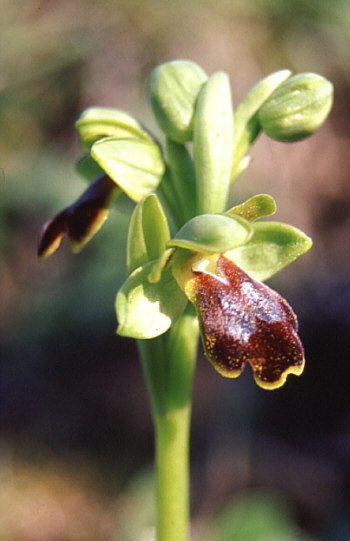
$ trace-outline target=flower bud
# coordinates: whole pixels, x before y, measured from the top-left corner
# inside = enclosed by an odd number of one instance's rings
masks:
[[[282,142],[293,142],[301,140],[314,133],[324,122],[331,108],[333,100],[333,85],[323,77],[312,73],[302,73],[288,79],[274,91],[262,106],[258,113],[258,120],[263,131],[273,139]]]
[[[151,104],[157,121],[160,127],[169,138],[179,143],[183,143],[191,140],[195,104],[200,88],[206,80],[207,76],[200,66],[192,62],[182,60],[162,64],[155,69],[151,74],[149,91]]]
[[[194,159],[197,183],[197,209],[199,214],[210,213],[221,213],[226,206],[232,169],[234,141],[234,114],[232,105],[230,84],[228,75],[223,72],[216,72],[209,78],[200,91],[196,106],[193,143]]]

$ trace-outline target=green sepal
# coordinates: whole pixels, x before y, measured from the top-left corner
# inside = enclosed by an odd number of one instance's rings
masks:
[[[217,214],[204,214],[195,217],[188,221],[167,244],[168,247],[178,247],[201,253],[223,253],[235,247],[245,244],[249,239],[252,234],[252,229],[250,223],[246,220],[238,216],[229,217]]]
[[[101,167],[120,188],[133,200],[138,202],[145,196],[155,190],[161,181],[165,167],[160,148],[155,142],[149,140],[135,139],[119,139],[115,137],[108,137],[98,141],[91,147],[91,155]]]
[[[268,279],[309,250],[312,245],[311,239],[301,231],[293,226],[277,222],[257,222],[252,224],[254,232],[250,240],[244,245],[225,253],[225,257],[233,261],[238,266],[253,278],[263,282]]]
[[[193,121],[195,105],[200,88],[207,79],[207,75],[201,67],[190,61],[182,60],[178,60],[161,64],[153,70],[150,79],[149,87],[150,101],[158,124],[166,136],[179,143],[183,143],[192,140]]]
[[[101,107],[91,107],[84,111],[76,122],[75,126],[80,135],[83,148],[89,150],[94,143],[104,137],[115,137],[123,139],[130,138],[135,138],[150,139],[150,136],[137,120],[130,115],[117,109]]]
[[[254,221],[262,217],[267,216],[273,215],[276,211],[276,203],[273,197],[269,195],[265,194],[259,194],[250,198],[244,202],[238,205],[233,207],[224,213],[225,215],[230,217],[235,216],[240,216],[245,219],[249,221]]]
[[[232,105],[230,84],[228,75],[223,72],[215,72],[203,86],[199,94],[196,106],[193,140],[194,158],[197,186],[197,210],[198,214],[223,212],[226,206],[232,167],[234,139],[234,114]]]
[[[127,251],[127,263],[128,275],[137,268],[160,257],[163,253],[170,238],[169,228],[166,216],[158,199],[155,194],[149,194],[137,204],[132,214],[128,230]]]
[[[260,81],[251,89],[245,97],[238,105],[235,111],[235,143],[233,159],[233,166],[231,174],[231,181],[235,180],[242,170],[246,168],[249,163],[244,157],[261,130],[257,117],[257,113],[263,104],[269,97],[291,74],[290,70],[281,70],[271,74]]]
[[[105,173],[104,171],[98,164],[91,156],[90,154],[86,154],[81,158],[80,158],[76,164],[76,170],[80,176],[89,182],[93,181],[97,178]]]
[[[116,309],[119,326],[116,332],[120,335],[140,339],[147,339],[156,337],[166,332],[182,313],[187,303],[187,298],[178,285],[170,269],[163,270],[160,279],[157,283],[151,283],[148,278],[154,262],[150,262],[135,270],[123,284],[116,297]]]
[[[299,141],[309,136],[319,129],[329,114],[333,101],[333,86],[331,82],[319,75],[312,73],[303,73],[291,77],[275,90],[258,112],[258,118],[261,128],[268,136],[277,141],[284,142],[292,142]]]

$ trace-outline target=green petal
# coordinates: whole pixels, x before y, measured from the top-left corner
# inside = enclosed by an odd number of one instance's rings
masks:
[[[193,218],[182,227],[172,240],[167,243],[167,247],[176,247],[185,248],[196,252],[207,253],[222,253],[247,242],[252,233],[250,223],[238,216],[232,217],[228,217],[216,214],[204,214]]]
[[[298,229],[289,225],[277,222],[258,222],[253,224],[254,232],[250,240],[245,245],[229,251],[224,255],[234,262],[248,274],[253,278],[262,281],[266,280],[271,277],[310,249],[312,245],[311,239]]]
[[[269,195],[265,194],[260,194],[252,197],[239,205],[233,207],[224,213],[225,215],[230,217],[235,216],[240,216],[249,221],[253,221],[257,219],[262,217],[271,215],[276,212],[276,203],[273,197]]]
[[[92,156],[102,168],[131,199],[135,201],[139,201],[146,195],[155,190],[161,181],[165,168],[160,148],[155,142],[138,139],[120,139],[113,137],[100,140],[93,145],[91,151]]]
[[[135,208],[131,218],[128,232],[127,253],[127,266],[129,274],[137,268],[160,257],[163,253],[170,238],[169,226],[160,202],[155,194],[150,194],[140,201]]]
[[[162,334],[169,329],[172,324],[180,315],[183,311],[187,303],[187,298],[181,290],[169,269],[162,272],[160,280],[156,283],[150,283],[148,279],[152,266],[154,262],[150,262],[134,271],[123,285],[117,294],[116,303],[116,309],[119,325],[117,331],[118,334],[138,339],[146,339],[153,338]]]
[[[83,112],[77,121],[75,126],[79,132],[82,142],[83,147],[88,151],[93,144],[101,138],[113,136],[119,138],[135,138],[150,139],[149,135],[135,118],[124,112],[116,109],[100,107],[91,107]]]

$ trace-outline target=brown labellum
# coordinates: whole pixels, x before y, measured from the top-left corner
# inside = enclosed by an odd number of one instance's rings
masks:
[[[216,369],[225,377],[236,377],[241,374],[247,362],[251,365],[257,385],[267,389],[273,389],[282,386],[288,374],[292,373],[298,375],[302,373],[304,365],[303,347],[297,334],[297,319],[289,304],[277,293],[267,286],[251,278],[235,264],[221,255],[217,261],[216,273],[196,272],[191,284],[193,299],[200,322],[205,353]]]

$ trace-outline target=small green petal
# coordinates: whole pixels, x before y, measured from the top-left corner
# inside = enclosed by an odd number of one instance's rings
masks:
[[[115,137],[124,139],[129,138],[135,138],[150,139],[150,136],[137,120],[125,112],[113,108],[95,107],[91,107],[83,112],[77,121],[75,126],[79,132],[82,142],[83,147],[88,151],[96,141],[102,138],[109,137]]]
[[[198,94],[201,87],[206,80],[207,76],[201,67],[191,61],[179,60],[162,64],[153,70],[151,75],[149,91],[151,104],[157,121],[163,132],[171,139],[179,143],[183,143],[191,140],[192,136],[194,109]]]
[[[259,222],[252,224],[254,232],[251,238],[245,245],[229,251],[224,256],[234,262],[248,274],[253,278],[262,281],[267,280],[283,268],[308,251],[312,245],[311,239],[298,229],[289,225],[277,222]]]
[[[138,203],[134,210],[131,218],[128,232],[127,251],[127,266],[129,274],[137,268],[160,257],[163,253],[170,238],[169,226],[166,217],[159,201],[155,194],[150,194]]]
[[[225,215],[230,217],[235,216],[240,216],[249,221],[253,221],[259,218],[266,216],[270,216],[276,212],[276,203],[273,197],[269,195],[265,194],[260,194],[252,197],[239,205],[233,207],[224,213]]]
[[[179,231],[172,240],[167,243],[167,247],[178,247],[202,253],[223,253],[235,247],[245,244],[249,239],[252,233],[251,224],[239,216],[231,217],[215,214],[204,214],[195,217],[188,221]]]
[[[118,292],[116,300],[116,309],[119,326],[116,332],[120,335],[140,339],[147,339],[156,337],[166,332],[183,311],[187,303],[187,298],[181,290],[172,274],[171,270],[164,270],[159,281],[151,284],[148,278],[154,262],[150,262],[135,270],[126,281]]]
[[[148,277],[149,281],[153,283],[159,282],[161,275],[163,271],[167,266],[173,255],[176,249],[172,248],[169,248],[163,252],[160,256],[153,264]]]
[[[147,195],[155,190],[161,181],[165,167],[160,148],[155,142],[139,139],[120,139],[113,137],[101,139],[92,146],[91,151],[92,156],[101,167],[120,188],[133,200],[137,202]]]

